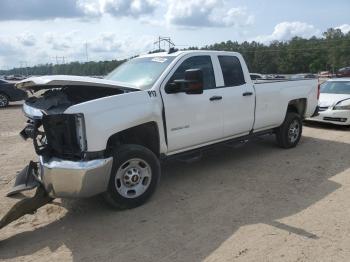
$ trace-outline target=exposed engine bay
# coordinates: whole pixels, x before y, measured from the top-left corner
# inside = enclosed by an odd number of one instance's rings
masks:
[[[23,106],[23,111],[28,118],[26,127],[20,133],[23,139],[27,140],[29,138],[33,140],[33,145],[36,152],[40,157],[47,158],[57,157],[63,160],[80,160],[88,158],[92,156],[86,154],[87,144],[85,134],[84,114],[70,114],[64,113],[70,106],[105,97],[112,96],[137,91],[137,89],[112,87],[72,85],[66,86],[44,86],[36,85],[29,89],[35,95],[26,100]],[[25,198],[17,202],[0,221],[0,229],[26,214],[33,214],[38,208],[51,202],[54,198],[49,195],[43,185],[38,162],[31,161],[21,172],[17,174],[15,183],[13,188],[8,192],[7,196],[11,197],[21,192],[37,188],[34,196],[29,198]],[[99,157],[99,153],[93,152],[92,157]]]
[[[33,141],[34,149],[38,155],[52,157],[59,157],[63,159],[81,159],[85,156],[83,154],[87,147],[85,136],[85,129],[84,116],[81,114],[64,114],[64,111],[71,106],[85,102],[109,96],[117,95],[138,90],[95,86],[59,86],[41,87],[35,86],[35,90],[38,95],[27,99],[24,106],[24,111],[28,118],[27,125],[19,134],[25,139],[31,138]],[[40,115],[27,112],[27,110],[33,111],[34,110],[39,111]]]
[[[126,90],[114,88],[99,87],[89,86],[84,87],[80,86],[64,86],[60,87],[51,87],[39,96],[33,96],[26,100],[26,105],[42,110],[46,114],[55,114],[62,113],[69,107],[73,105],[104,97],[116,95],[121,94],[126,92],[130,92],[130,90]]]

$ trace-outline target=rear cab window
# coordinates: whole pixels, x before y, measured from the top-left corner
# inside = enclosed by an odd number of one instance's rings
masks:
[[[236,56],[218,56],[219,61],[221,68],[224,80],[224,83],[225,87],[238,86],[242,85],[246,83],[245,80],[241,64],[239,60]]]

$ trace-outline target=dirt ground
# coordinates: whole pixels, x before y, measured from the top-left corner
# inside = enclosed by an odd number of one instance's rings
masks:
[[[158,190],[149,203],[134,210],[114,211],[108,208],[99,197],[83,200],[55,200],[53,204],[42,207],[35,215],[28,215],[0,231],[0,261],[221,261],[350,261],[350,129],[319,125],[308,125],[304,130],[304,135],[299,146],[290,150],[282,150],[275,145],[273,137],[267,137],[232,148],[222,147],[205,154],[202,160],[189,164],[181,162],[169,162],[162,165],[163,176]],[[18,199],[5,198],[5,194],[13,184],[16,172],[20,171],[28,161],[36,158],[30,141],[25,142],[17,135],[25,123],[19,104],[0,111],[0,200],[0,216],[4,214]]]

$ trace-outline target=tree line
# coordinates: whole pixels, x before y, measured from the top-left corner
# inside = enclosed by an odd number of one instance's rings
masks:
[[[38,65],[31,67],[20,68],[16,68],[9,70],[0,70],[0,75],[46,75],[70,75],[93,76],[101,76],[106,74],[124,62],[126,60],[112,60],[110,61],[101,61],[97,62],[93,61],[83,63],[79,62],[73,62],[65,64],[48,64]]]
[[[346,35],[339,29],[330,28],[323,33],[323,37],[313,37],[309,39],[305,39],[300,37],[295,37],[289,41],[274,41],[268,44],[264,44],[253,41],[239,43],[236,41],[230,41],[218,43],[201,47],[192,47],[186,49],[188,50],[208,50],[233,51],[241,53],[245,59],[251,72],[269,74],[316,73],[322,71],[329,71],[334,72],[343,67],[350,66],[350,31]],[[88,62],[84,63],[74,62],[67,64],[47,64],[24,68],[16,68],[9,70],[1,70],[0,75],[26,74],[31,75],[49,75],[56,74],[79,75],[105,75],[127,60],[110,60],[112,61]]]
[[[295,37],[289,41],[274,41],[267,45],[256,42],[245,42],[241,43],[229,41],[206,46],[202,49],[215,50],[236,51],[241,53],[247,62],[249,70],[253,72],[268,74],[283,74],[306,73],[316,73],[322,71],[336,71],[340,68],[350,66],[350,31],[346,35],[339,29],[335,29],[331,28],[324,32],[322,38],[313,37],[309,39]]]

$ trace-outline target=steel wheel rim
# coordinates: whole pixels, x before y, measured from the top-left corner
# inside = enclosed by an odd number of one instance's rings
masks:
[[[300,125],[299,121],[295,119],[290,125],[289,127],[288,134],[289,141],[292,143],[295,143],[297,140],[299,136],[300,132]]]
[[[149,164],[145,161],[141,159],[137,158],[133,158],[124,162],[119,168],[115,177],[115,187],[120,195],[126,198],[135,198],[141,196],[149,187],[151,182],[152,176],[151,168]]]
[[[2,94],[0,94],[0,107],[2,107],[6,106],[7,102],[7,97]]]

